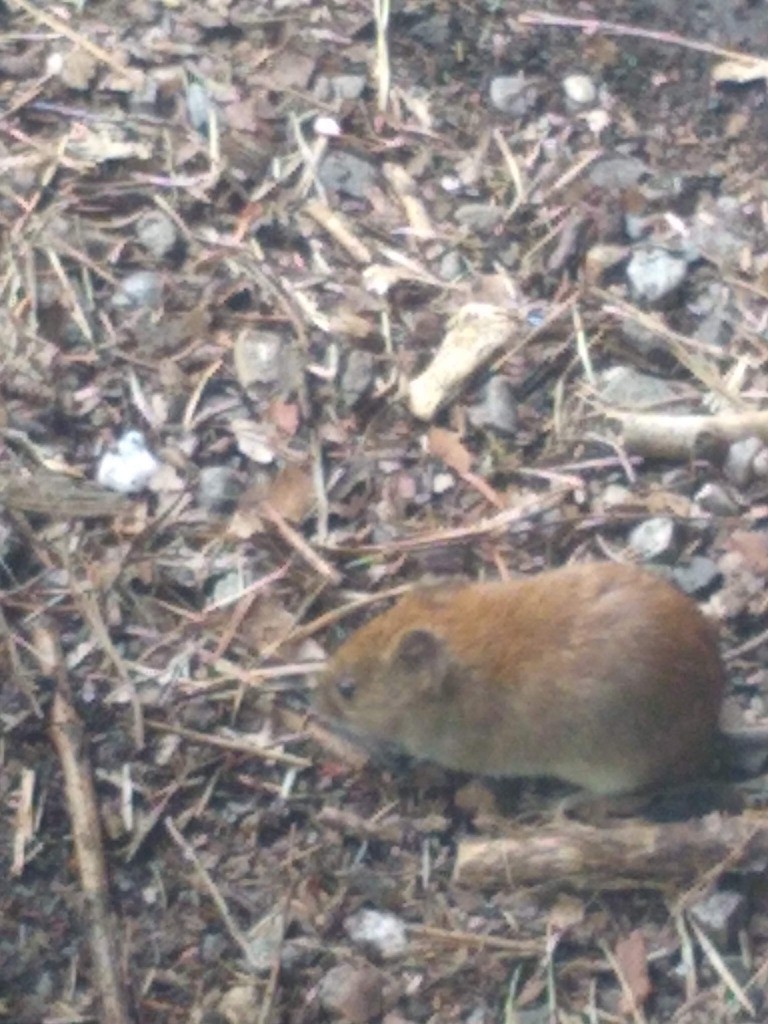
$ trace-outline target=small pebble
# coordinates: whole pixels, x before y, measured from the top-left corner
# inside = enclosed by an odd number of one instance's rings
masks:
[[[372,353],[363,349],[352,349],[348,354],[340,380],[340,391],[345,406],[349,408],[354,405],[372,389],[375,380],[376,358]]]
[[[726,478],[740,489],[746,488],[754,478],[754,463],[756,455],[766,449],[762,441],[756,437],[748,437],[733,442],[729,447],[723,468]]]
[[[602,401],[619,408],[628,409],[637,408],[641,409],[675,400],[678,395],[678,389],[675,384],[639,371],[630,366],[618,365],[606,369],[598,375],[596,383],[598,393]]]
[[[144,436],[139,431],[128,431],[117,441],[113,447],[102,455],[97,470],[96,479],[99,484],[111,490],[124,494],[134,494],[144,489],[161,464],[147,448]]]
[[[469,408],[468,414],[471,424],[478,428],[486,428],[500,434],[509,436],[515,433],[517,426],[517,411],[512,387],[508,379],[502,375],[496,374],[490,378],[482,390],[480,400]]]
[[[452,249],[444,254],[439,262],[438,273],[441,279],[445,281],[451,281],[455,280],[461,276],[464,270],[465,266],[461,256],[456,250]]]
[[[197,131],[202,133],[207,129],[210,117],[211,99],[207,89],[199,81],[191,81],[187,89],[187,108],[190,122]]]
[[[647,165],[637,157],[626,155],[615,155],[606,157],[593,163],[586,174],[591,183],[602,189],[619,191],[635,185],[648,170]]]
[[[497,76],[490,83],[489,94],[491,103],[495,108],[503,113],[515,116],[522,116],[530,110],[537,100],[537,90],[521,73],[513,76]]]
[[[694,500],[700,507],[704,511],[714,515],[731,516],[739,513],[740,509],[738,504],[722,485],[713,482],[709,482],[704,484],[696,494]]]
[[[643,562],[660,561],[670,561],[676,553],[676,528],[674,520],[668,517],[654,517],[640,523],[631,531],[628,542],[631,549]]]
[[[459,206],[456,210],[454,216],[458,223],[476,233],[489,233],[501,222],[504,216],[504,210],[500,207],[482,203],[466,203]]]
[[[374,165],[367,160],[354,154],[340,150],[331,150],[321,162],[318,172],[318,177],[321,183],[328,191],[343,194],[358,199],[368,198],[377,181],[377,171]]]
[[[628,264],[626,274],[635,300],[654,304],[667,297],[679,287],[686,277],[688,265],[685,259],[660,246],[643,246],[635,251]]]
[[[613,510],[623,508],[630,508],[635,504],[636,500],[631,490],[623,485],[614,483],[609,483],[602,490],[601,494],[599,495],[601,508],[605,510]]]
[[[692,557],[687,563],[678,565],[674,568],[673,577],[677,585],[686,593],[691,595],[700,593],[711,587],[721,575],[719,568],[713,560],[705,556],[696,555]]]
[[[127,275],[120,283],[112,299],[112,305],[116,308],[125,309],[132,308],[136,309],[143,308],[155,309],[159,307],[163,292],[163,284],[161,276],[154,271],[140,270]]]
[[[246,389],[255,385],[275,384],[280,378],[281,372],[280,362],[284,342],[281,335],[273,331],[254,329],[245,329],[236,337],[234,347],[234,365],[240,385]]]
[[[381,956],[386,957],[400,956],[406,949],[408,945],[406,929],[402,920],[393,914],[370,909],[364,909],[347,918],[344,924],[345,930],[352,941],[374,947]]]
[[[341,135],[341,127],[336,119],[328,116],[318,116],[314,122],[314,130],[317,135],[328,137],[337,137]]]
[[[438,12],[415,24],[410,30],[410,35],[425,45],[434,48],[441,48],[449,45],[451,37],[451,20],[449,12]]]
[[[328,971],[319,983],[319,998],[322,1009],[327,1013],[339,1016],[349,1024],[365,1024],[369,1021],[380,1016],[383,1010],[384,1003],[383,999],[385,975],[370,964],[339,964]]]
[[[584,106],[592,104],[596,101],[597,95],[597,89],[592,79],[586,74],[575,73],[566,76],[563,82],[563,88],[567,98],[571,103],[577,106]]]
[[[738,941],[738,933],[745,923],[746,915],[746,905],[744,895],[733,891],[726,890],[713,892],[690,905],[687,911],[714,942],[718,949],[726,949],[733,946]]]
[[[764,448],[755,455],[752,466],[755,477],[762,480],[768,477],[768,448]]]
[[[164,258],[172,251],[176,244],[178,236],[176,226],[169,216],[158,210],[152,210],[142,215],[137,223],[136,231],[139,242],[157,259]]]
[[[453,475],[448,472],[439,472],[435,474],[432,483],[432,492],[436,495],[441,495],[452,489],[455,485],[455,480]]]
[[[200,471],[197,489],[197,497],[199,505],[209,511],[219,513],[231,511],[242,489],[242,484],[235,470],[227,465],[203,467]]]
[[[330,83],[336,99],[341,100],[356,100],[361,97],[365,89],[367,82],[365,75],[349,74],[339,74],[331,78]]]

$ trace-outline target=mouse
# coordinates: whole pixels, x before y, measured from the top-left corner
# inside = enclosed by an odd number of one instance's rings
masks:
[[[706,773],[714,755],[725,680],[716,630],[694,600],[651,569],[615,563],[581,563],[505,581],[459,583],[416,587],[390,608],[354,631],[330,658],[315,688],[314,705],[321,718],[372,747],[394,748],[449,769],[493,777],[550,777],[600,796],[630,794],[682,784]]]

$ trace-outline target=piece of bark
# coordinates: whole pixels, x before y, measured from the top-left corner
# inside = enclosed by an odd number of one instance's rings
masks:
[[[725,444],[751,436],[757,437],[768,444],[768,412],[762,411],[744,412],[711,416],[640,413],[611,413],[621,424],[623,445],[629,453],[655,458],[676,459],[687,459],[692,457],[703,443],[718,442]]]
[[[459,845],[453,875],[454,882],[481,889],[503,885],[523,885],[562,880],[607,888],[631,887],[639,882],[661,883],[690,879],[722,866],[723,870],[745,865],[752,859],[768,855],[768,822],[749,815],[734,817],[711,814],[704,818],[673,824],[637,822],[598,828],[567,821],[557,826],[522,830],[506,838],[489,840],[477,839],[465,840]]]
[[[456,394],[472,374],[515,339],[522,345],[527,339],[520,339],[520,320],[505,309],[486,303],[467,303],[458,310],[430,363],[408,386],[410,410],[418,419],[428,421]]]

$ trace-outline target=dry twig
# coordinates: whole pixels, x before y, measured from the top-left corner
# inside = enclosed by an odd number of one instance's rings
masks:
[[[100,1002],[102,1024],[129,1024],[131,1017],[125,981],[121,971],[122,958],[117,945],[117,931],[109,903],[106,864],[103,850],[97,801],[91,769],[86,757],[84,728],[73,706],[62,652],[57,651],[57,689],[52,708],[50,734],[62,766],[67,804],[81,885],[84,897],[84,912],[88,929],[93,962],[94,983]]]

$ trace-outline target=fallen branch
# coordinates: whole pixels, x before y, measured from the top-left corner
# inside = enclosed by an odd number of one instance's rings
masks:
[[[750,411],[737,413],[727,413],[713,416],[640,413],[611,413],[621,424],[624,447],[630,452],[653,458],[686,459],[693,457],[702,442],[719,441],[730,443],[753,435],[768,444],[768,411]]]
[[[640,881],[657,884],[690,879],[726,863],[729,870],[734,867],[734,850],[742,862],[754,855],[765,855],[768,851],[768,823],[744,815],[731,817],[712,814],[700,819],[670,824],[636,822],[599,828],[569,821],[556,826],[522,830],[512,836],[493,840],[475,839],[463,841],[458,848],[453,877],[454,882],[481,889],[567,880],[571,882],[606,888],[633,887]]]

